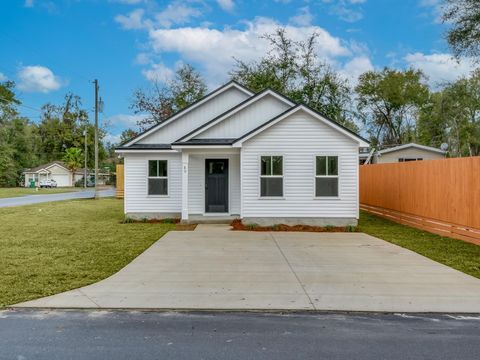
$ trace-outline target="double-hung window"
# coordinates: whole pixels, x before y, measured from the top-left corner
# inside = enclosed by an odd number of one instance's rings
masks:
[[[339,187],[338,164],[338,156],[316,156],[315,188],[315,197],[339,197]]]
[[[283,156],[261,156],[260,165],[261,169],[260,176],[260,197],[283,197]]]
[[[148,160],[148,195],[168,195],[168,160]]]

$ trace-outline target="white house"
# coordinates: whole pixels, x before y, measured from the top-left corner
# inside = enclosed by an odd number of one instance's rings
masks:
[[[256,94],[237,83],[232,81],[210,93],[200,100],[139,135],[115,150],[124,157],[125,181],[124,211],[126,215],[133,218],[181,217],[183,221],[205,221],[212,219],[242,218],[244,222],[264,225],[282,223],[290,224],[341,225],[356,224],[359,214],[358,179],[358,149],[369,145],[363,138],[304,105],[297,104],[277,92],[268,89]]]
[[[55,180],[58,187],[67,187],[72,186],[72,179],[74,176],[71,171],[67,168],[63,162],[59,161],[55,161],[49,163],[38,166],[24,171],[24,186],[29,188],[31,181],[35,181],[35,186],[39,187],[40,183],[46,180]]]
[[[440,149],[414,143],[411,143],[402,145],[384,149],[377,152],[374,156],[373,163],[380,163],[405,162],[411,161],[428,160],[440,159],[445,158],[447,152]]]

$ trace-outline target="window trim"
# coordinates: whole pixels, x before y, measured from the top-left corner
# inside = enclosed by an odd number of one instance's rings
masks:
[[[337,153],[320,153],[313,156],[313,198],[316,200],[341,200],[341,156]],[[317,196],[316,187],[316,178],[338,178],[338,195],[334,196]],[[337,175],[317,175],[317,165],[316,158],[321,156],[328,157],[337,157]],[[328,159],[327,161],[327,170],[328,168]]]
[[[282,153],[263,153],[258,156],[258,199],[265,200],[281,200],[285,199],[285,155]],[[282,157],[282,175],[261,175],[261,161],[262,157],[273,157],[278,156]],[[282,178],[282,195],[278,196],[261,196],[261,178]],[[271,163],[273,167],[273,162],[271,162]]]
[[[146,195],[147,197],[158,198],[163,198],[170,197],[170,182],[169,178],[170,170],[170,161],[167,159],[161,159],[155,158],[153,159],[147,159],[146,164],[146,175],[147,173],[146,182]],[[167,181],[167,194],[149,194],[149,179],[166,179]],[[149,162],[151,161],[166,161],[167,163],[167,176],[149,176]]]

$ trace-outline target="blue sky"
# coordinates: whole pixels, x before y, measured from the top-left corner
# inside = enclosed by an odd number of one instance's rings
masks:
[[[0,2],[0,38],[1,42],[0,79],[16,80],[18,95],[24,104],[20,112],[35,121],[39,119],[39,108],[47,102],[59,103],[67,91],[80,95],[87,109],[93,108],[93,78],[99,78],[101,96],[105,102],[105,110],[100,120],[108,125],[109,140],[116,141],[123,128],[134,127],[136,119],[129,107],[132,91],[138,87],[147,88],[153,80],[166,81],[181,62],[191,63],[204,75],[211,89],[226,81],[233,62],[233,56],[246,60],[254,60],[265,52],[265,43],[260,36],[284,25],[292,38],[301,39],[314,31],[320,34],[317,51],[320,56],[353,83],[361,72],[386,66],[400,68],[413,67],[422,69],[429,76],[429,83],[433,89],[440,83],[468,74],[472,67],[468,59],[462,59],[459,64],[452,60],[442,35],[446,27],[439,22],[440,0],[307,0],[303,1],[285,0],[258,1],[236,0],[176,0],[164,1],[142,0],[11,0]]]

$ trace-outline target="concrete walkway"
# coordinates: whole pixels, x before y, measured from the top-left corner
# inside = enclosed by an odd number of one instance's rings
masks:
[[[55,194],[46,194],[30,195],[8,198],[4,198],[0,199],[0,207],[8,207],[17,206],[40,203],[58,201],[74,199],[78,199],[93,198],[95,194],[94,190],[84,190],[76,192],[61,193]],[[112,189],[102,190],[99,191],[100,197],[108,197],[115,196],[115,189],[111,188]]]
[[[63,308],[189,309],[314,310],[412,312],[447,312],[480,313],[480,280],[464,274],[407,250],[362,233],[317,233],[247,232],[229,231],[227,226],[199,225],[194,232],[170,232],[118,273],[98,283],[68,292],[16,305],[16,307]]]

